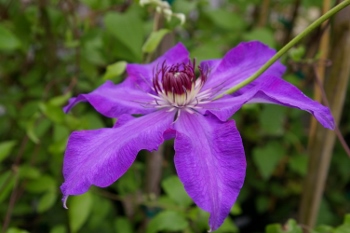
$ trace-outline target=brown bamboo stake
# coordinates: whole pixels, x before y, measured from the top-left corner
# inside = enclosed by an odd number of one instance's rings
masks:
[[[320,61],[322,61],[321,65],[318,66],[317,71],[319,75],[320,81],[323,85],[325,76],[326,68],[325,62],[328,58],[329,49],[330,37],[330,27],[326,27],[328,21],[326,21],[322,24],[321,28],[326,28],[322,35],[320,43],[319,50],[321,53],[320,57]],[[309,146],[312,145],[316,129],[317,122],[315,118],[311,118],[309,134]],[[321,102],[321,92],[318,86],[317,82],[314,82],[314,100]],[[322,15],[328,11],[331,7],[331,1],[329,0],[323,0]]]
[[[295,0],[291,11],[292,13],[290,17],[290,28],[287,28],[283,41],[284,41],[283,44],[287,44],[292,38],[293,30],[296,20],[298,16],[300,6],[301,2],[301,0]]]
[[[261,8],[260,14],[259,14],[258,27],[262,27],[266,26],[266,24],[268,20],[270,4],[270,0],[263,0]]]
[[[309,160],[308,173],[305,179],[301,202],[299,217],[299,222],[312,228],[316,223],[319,210],[328,173],[330,162],[335,141],[335,132],[325,129],[318,124],[315,131],[315,138],[309,148]],[[350,7],[348,7],[337,14],[333,27],[333,45],[331,51],[330,57],[333,64],[329,73],[329,75],[325,80],[325,89],[333,116],[337,125],[339,123],[345,98],[347,88],[350,76],[350,52]]]

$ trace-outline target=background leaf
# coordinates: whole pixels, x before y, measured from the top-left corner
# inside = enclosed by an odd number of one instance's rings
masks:
[[[184,188],[183,185],[177,176],[170,176],[162,181],[162,187],[168,196],[178,204],[185,207],[191,205],[193,202],[191,198],[189,197]]]
[[[56,200],[57,200],[57,193],[54,191],[47,191],[40,199],[38,205],[38,212],[40,213],[44,212],[48,210],[54,205]]]
[[[266,146],[258,148],[255,148],[253,152],[253,159],[255,163],[258,168],[260,173],[265,180],[268,180],[271,176],[279,162],[283,157],[285,154],[284,148],[279,144],[276,142],[269,142]]]
[[[129,233],[133,233],[132,225],[131,225],[130,221],[126,218],[117,218],[116,222],[115,223],[115,231],[118,232]]]
[[[259,119],[261,126],[262,132],[263,134],[272,135],[281,135],[284,133],[284,129],[283,125],[285,120],[285,116],[286,108],[276,105],[264,105],[261,113]]]
[[[154,51],[158,46],[161,41],[166,34],[170,32],[168,29],[160,29],[160,30],[153,32],[150,35],[144,44],[142,48],[142,51],[145,53],[150,53],[154,52]]]
[[[156,232],[165,230],[166,231],[179,231],[183,230],[188,226],[188,222],[186,220],[182,215],[177,212],[171,211],[162,211],[162,212],[155,216],[149,223],[147,227],[146,233],[154,233]]]
[[[21,47],[21,43],[19,39],[10,31],[1,24],[0,25],[0,51],[10,51],[15,50]]]
[[[120,61],[118,62],[117,62],[107,66],[107,69],[103,77],[103,80],[109,80],[119,76],[125,71],[127,63],[124,61]]]
[[[276,45],[273,32],[269,29],[265,28],[256,28],[251,31],[245,34],[243,37],[244,40],[249,41],[255,40],[257,39],[270,47],[275,48],[276,46]]]
[[[16,144],[17,144],[16,141],[5,141],[0,143],[0,162],[6,158],[8,156],[9,156],[13,149]]]
[[[79,196],[71,196],[67,206],[68,206],[68,211],[69,221],[70,231],[74,233],[79,231],[79,230],[87,220],[91,210],[92,200],[92,195],[88,192],[84,194]]]
[[[104,18],[104,22],[108,31],[116,38],[118,42],[125,46],[127,50],[129,50],[137,61],[141,61],[141,51],[143,40],[143,32],[142,23],[137,12],[129,11],[123,14],[119,13],[107,13]]]

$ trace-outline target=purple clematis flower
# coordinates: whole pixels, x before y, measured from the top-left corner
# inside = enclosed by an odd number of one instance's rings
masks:
[[[71,99],[64,110],[68,112],[78,102],[88,102],[101,114],[118,120],[113,128],[107,128],[74,132],[70,135],[64,159],[63,172],[65,181],[61,187],[64,205],[69,195],[77,195],[85,193],[91,185],[102,187],[109,186],[125,173],[132,164],[140,150],[145,149],[150,151],[155,150],[167,139],[174,138],[175,155],[174,160],[178,175],[189,195],[199,207],[210,213],[209,224],[211,230],[216,230],[223,222],[235,202],[244,182],[246,167],[246,163],[242,141],[234,121],[229,118],[246,103],[272,103],[300,109],[310,112],[325,128],[334,129],[334,122],[329,109],[310,99],[294,86],[280,78],[286,69],[279,61],[274,64],[255,81],[231,95],[225,95],[217,100],[216,97],[247,78],[259,69],[276,52],[259,42],[242,43],[232,49],[221,59],[203,61],[199,66],[199,74],[197,79],[195,72],[195,64],[190,60],[188,51],[182,44],[178,44],[152,63],[144,65],[138,64],[128,64],[127,69],[128,76],[123,83],[116,85],[109,81],[88,94],[81,94]],[[142,117],[133,117],[135,113]]]

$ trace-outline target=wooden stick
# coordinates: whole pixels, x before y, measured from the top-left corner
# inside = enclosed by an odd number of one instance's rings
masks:
[[[299,222],[312,228],[316,223],[320,205],[323,195],[325,184],[327,179],[330,162],[335,141],[335,132],[325,129],[318,124],[315,131],[315,138],[309,148],[309,160],[308,173],[305,179],[299,215]],[[333,45],[331,51],[330,57],[333,64],[329,73],[329,75],[325,80],[325,90],[328,97],[331,110],[336,124],[339,123],[346,94],[350,73],[350,49],[350,7],[348,7],[337,14],[333,28]]]
[[[320,43],[319,50],[321,52],[320,59],[322,61],[326,61],[328,58],[329,49],[330,37],[330,27],[327,27],[327,25],[328,21],[326,21],[322,24],[321,28],[325,28],[324,33],[323,31]],[[315,137],[317,122],[315,118],[311,118],[309,134],[309,146],[313,144],[313,140]],[[324,82],[325,75],[326,69],[326,65],[325,65],[320,64],[317,68],[317,72],[319,76],[319,79],[322,85]],[[316,81],[314,83],[314,97],[313,99],[319,102],[321,102],[321,92]],[[323,0],[322,15],[328,11],[331,7],[331,1],[329,0]]]

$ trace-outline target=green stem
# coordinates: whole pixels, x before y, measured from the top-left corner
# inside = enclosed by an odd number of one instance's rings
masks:
[[[301,33],[298,35],[287,44],[281,49],[269,60],[257,71],[251,76],[242,82],[231,88],[227,91],[226,90],[225,94],[231,94],[252,82],[256,79],[264,72],[274,63],[284,54],[291,48],[296,45],[296,44],[313,30],[323,23],[325,21],[344,8],[349,5],[350,5],[350,0],[346,0],[336,6],[323,15],[310,25]],[[216,97],[216,99],[220,98],[224,95],[223,94]]]

